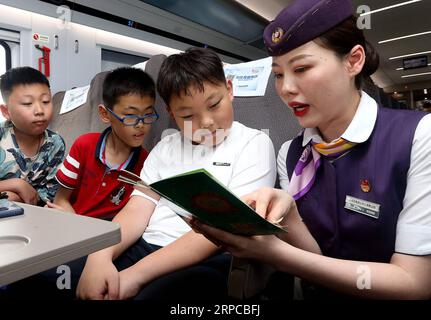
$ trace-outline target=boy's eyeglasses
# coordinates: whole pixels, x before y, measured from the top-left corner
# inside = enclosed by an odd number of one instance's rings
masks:
[[[134,126],[138,125],[141,121],[145,124],[151,124],[158,120],[159,116],[156,111],[154,109],[154,113],[145,115],[141,117],[142,116],[134,115],[127,115],[122,118],[113,112],[110,108],[106,108],[112,115],[126,126]]]

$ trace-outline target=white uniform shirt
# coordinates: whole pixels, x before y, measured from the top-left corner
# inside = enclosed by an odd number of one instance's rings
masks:
[[[411,150],[411,159],[410,166],[407,177],[407,185],[404,199],[403,200],[403,208],[398,218],[396,238],[395,251],[401,253],[415,255],[427,255],[431,254],[431,113],[422,118],[416,129]],[[341,137],[352,142],[361,143],[367,141],[370,136],[376,123],[378,106],[375,100],[371,98],[368,94],[362,91],[362,97],[355,115],[350,125]],[[284,190],[288,190],[289,180],[286,165],[286,159],[292,139],[284,143],[279,152],[277,160],[277,167],[280,180],[280,185]],[[304,130],[303,142],[303,146],[308,144],[310,140],[321,143],[322,139],[318,132],[315,128],[308,128]]]
[[[276,179],[276,164],[274,147],[269,137],[261,131],[249,128],[238,122],[234,122],[227,138],[215,148],[201,145],[194,145],[188,140],[183,138],[180,132],[165,137],[156,145],[147,158],[142,169],[141,177],[146,183],[151,183],[189,171],[204,168],[239,197],[254,191],[259,188],[265,186],[273,187]],[[190,227],[167,206],[162,199],[158,204],[143,235],[144,240],[154,245],[165,246],[190,231]],[[136,190],[131,195],[146,196]]]

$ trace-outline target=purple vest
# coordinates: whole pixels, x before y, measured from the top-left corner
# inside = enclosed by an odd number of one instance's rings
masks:
[[[398,216],[403,207],[403,201],[406,189],[407,175],[410,165],[410,159],[412,143],[417,125],[426,113],[379,108],[375,127],[368,141],[354,147],[350,152],[331,163],[326,157],[322,157],[322,163],[318,170],[315,183],[308,193],[297,201],[298,210],[308,228],[318,243],[324,255],[331,257],[352,260],[380,262],[389,262],[395,248],[396,230]],[[345,209],[346,195],[375,203],[380,205],[380,213],[378,219]],[[293,140],[287,155],[287,171],[290,179],[297,162],[303,150],[302,135]],[[369,181],[370,192],[362,192],[361,181]]]

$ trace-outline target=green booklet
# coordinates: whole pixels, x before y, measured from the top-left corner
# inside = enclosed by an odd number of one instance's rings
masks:
[[[157,199],[157,194],[174,204],[171,208],[187,222],[192,215],[199,220],[207,224],[231,233],[248,236],[253,235],[259,235],[274,234],[286,232],[286,228],[268,221],[255,212],[252,208],[237,197],[208,172],[204,169],[199,169],[158,181],[150,185],[147,184],[136,175],[125,170],[121,170],[119,180],[132,184],[137,189]]]

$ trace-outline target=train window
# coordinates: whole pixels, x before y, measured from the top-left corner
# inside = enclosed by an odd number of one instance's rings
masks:
[[[6,52],[5,48],[1,45],[0,46],[0,75],[4,74],[6,70]],[[0,94],[0,105],[3,104],[3,101],[1,93]],[[0,114],[0,121],[1,123],[4,119],[1,113]]]
[[[11,68],[11,51],[9,46],[5,41],[0,39],[0,75],[3,75],[7,70]],[[6,120],[2,115],[0,112],[0,122],[2,122]],[[1,93],[0,94],[0,105],[4,103]]]
[[[6,69],[6,51],[4,47],[2,46],[0,46],[0,75],[5,73]]]
[[[150,58],[119,52],[105,49],[102,49],[102,56],[101,71],[109,71],[121,67],[132,66],[146,61]]]
[[[8,45],[5,41],[1,40],[0,41],[0,75],[3,75],[7,70],[11,68],[11,53],[10,49]],[[3,104],[3,100],[0,93],[0,104]],[[0,121],[2,121],[3,120],[0,114]]]
[[[11,68],[11,51],[10,47],[8,43],[1,39],[0,40],[0,75],[4,74],[7,70]]]

